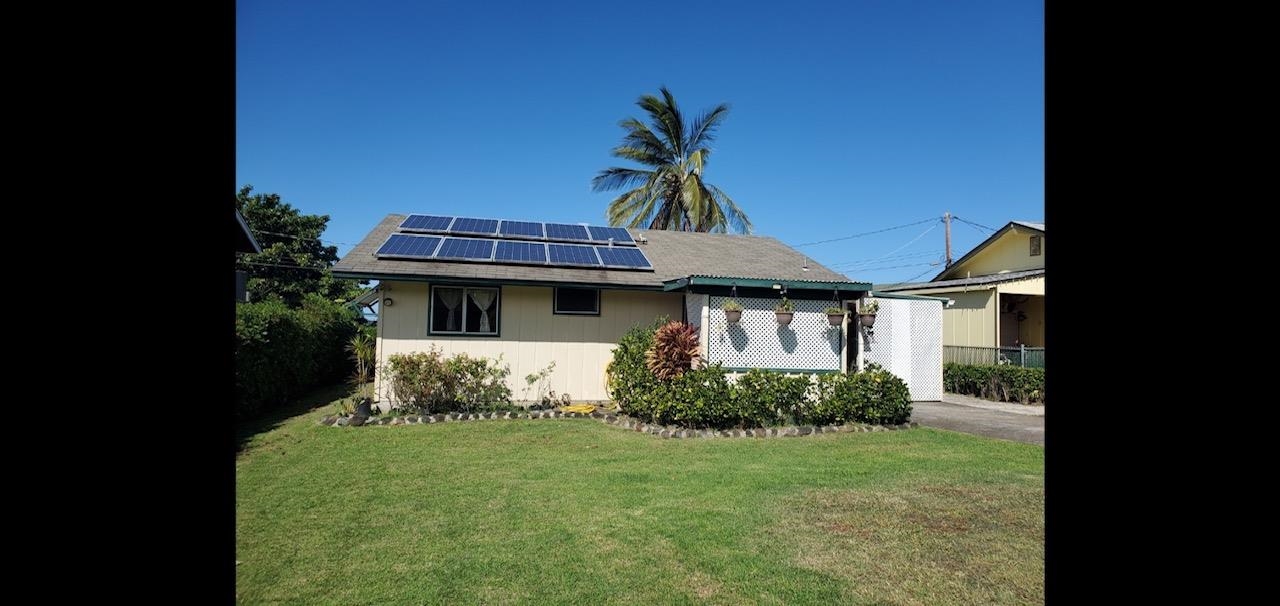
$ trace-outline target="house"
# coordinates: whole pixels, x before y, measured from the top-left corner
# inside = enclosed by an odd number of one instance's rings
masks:
[[[847,317],[840,326],[831,326],[824,311],[829,306],[848,308],[871,289],[870,283],[851,281],[773,238],[459,217],[389,214],[332,268],[335,277],[379,281],[378,366],[385,364],[390,355],[439,347],[447,355],[458,353],[501,359],[512,368],[509,383],[516,400],[526,400],[524,378],[555,362],[549,387],[578,401],[608,401],[605,374],[614,346],[627,330],[664,316],[698,326],[703,359],[737,371],[758,368],[807,373],[838,372],[858,367],[862,349],[854,316]],[[773,311],[784,295],[796,305],[791,324],[780,326]],[[738,323],[729,324],[720,305],[732,297],[745,308]],[[390,399],[387,383],[380,376],[376,385],[378,402]]]
[[[234,230],[234,245],[236,253],[262,253],[261,248],[252,234],[242,215],[236,209],[235,216],[236,224]],[[235,273],[236,281],[235,291],[236,301],[248,301],[246,288],[247,280],[247,273],[237,269]]]
[[[1003,351],[1007,357],[1024,347],[1043,348],[1045,319],[1045,223],[1011,221],[928,282],[878,287],[883,292],[946,297],[956,302],[943,313],[943,341],[949,361],[982,362],[995,363],[998,352]],[[1042,354],[1036,365],[1043,365]]]

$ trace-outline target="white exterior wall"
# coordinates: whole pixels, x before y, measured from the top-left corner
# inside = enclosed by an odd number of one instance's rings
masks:
[[[499,337],[430,335],[428,329],[429,307],[429,284],[417,282],[386,282],[381,285],[382,296],[394,299],[391,306],[380,306],[379,335],[376,343],[379,369],[391,354],[426,351],[433,345],[441,349],[445,357],[460,352],[493,359],[500,357],[512,369],[508,381],[514,401],[525,400],[525,377],[542,369],[554,360],[557,364],[549,379],[549,387],[559,394],[568,393],[576,401],[608,401],[604,370],[620,337],[632,326],[651,323],[660,315],[680,320],[683,294],[639,291],[601,290],[600,316],[553,315],[553,288],[546,287],[502,286],[499,304]],[[386,402],[389,396],[387,384],[379,373],[376,383],[378,402]],[[530,390],[528,399],[536,398],[535,390]]]
[[[862,333],[862,352],[864,364],[876,363],[906,382],[914,401],[941,401],[943,393],[942,367],[943,351],[942,339],[943,307],[942,302],[883,298],[876,297],[879,307],[875,323],[869,334],[865,329]]]

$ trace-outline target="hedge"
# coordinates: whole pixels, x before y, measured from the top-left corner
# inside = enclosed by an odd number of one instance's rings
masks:
[[[666,322],[660,321],[651,325],[634,327],[622,337],[609,365],[608,380],[610,395],[624,413],[647,422],[696,428],[749,428],[787,424],[835,424],[853,422],[896,424],[908,421],[911,411],[911,401],[905,382],[874,364],[856,374],[832,373],[813,377],[808,375],[790,376],[776,372],[754,369],[738,377],[735,384],[728,381],[727,371],[717,364],[694,369],[668,381],[657,379],[646,364],[646,354],[653,345],[655,330]]]
[[[254,417],[275,408],[318,386],[343,381],[353,371],[353,365],[343,348],[358,329],[356,312],[347,306],[329,301],[317,295],[307,297],[301,309],[294,309],[277,300],[236,304],[235,389],[237,417],[242,419]]]
[[[970,395],[990,400],[1026,403],[1045,403],[1045,368],[1028,368],[1006,365],[998,365],[994,366],[947,363],[944,367],[944,389],[948,392]]]

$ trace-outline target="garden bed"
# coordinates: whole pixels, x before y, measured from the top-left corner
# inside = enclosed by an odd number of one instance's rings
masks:
[[[520,412],[457,413],[370,418],[362,422],[352,423],[354,417],[344,416],[325,416],[320,419],[321,424],[331,426],[388,425],[408,425],[487,420],[525,420],[563,418],[592,418],[617,427],[664,438],[686,438],[791,437],[829,433],[848,433],[899,430],[912,428],[917,426],[914,422],[891,425],[879,425],[860,423],[852,423],[837,425],[799,425],[737,429],[696,429],[647,423],[628,416],[602,412],[582,413],[550,410],[546,411]]]

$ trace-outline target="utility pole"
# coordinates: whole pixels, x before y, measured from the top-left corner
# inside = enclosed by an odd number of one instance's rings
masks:
[[[943,217],[945,225],[945,267],[950,267],[952,263],[951,246],[951,214],[947,211]]]

